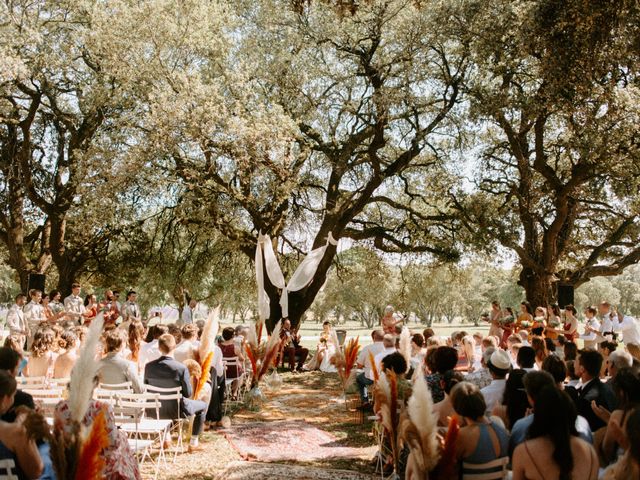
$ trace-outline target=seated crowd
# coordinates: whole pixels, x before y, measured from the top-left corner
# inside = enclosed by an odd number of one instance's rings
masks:
[[[424,375],[432,395],[440,436],[445,438],[453,415],[458,419],[460,428],[455,447],[456,467],[461,478],[478,472],[477,468],[491,464],[496,474],[485,478],[501,478],[499,470],[508,465],[514,479],[622,479],[640,478],[640,449],[638,429],[640,425],[640,362],[638,344],[638,328],[634,319],[613,313],[609,304],[604,301],[599,307],[602,320],[594,322],[596,307],[586,311],[587,322],[583,333],[577,331],[575,309],[569,305],[563,312],[556,306],[537,310],[538,317],[527,317],[530,306],[523,304],[523,314],[518,321],[509,310],[491,317],[492,331],[487,335],[457,332],[446,338],[438,336],[430,329],[412,335],[412,362],[406,369],[392,369],[401,377],[416,379],[418,375]],[[378,329],[372,332],[372,343],[359,352],[358,365],[363,370],[356,378],[364,410],[375,407],[368,401],[375,370],[386,374],[385,360],[390,359],[400,351],[398,330],[395,335]],[[391,458],[384,453],[384,441],[381,447],[384,468],[392,469]],[[577,339],[584,341],[584,348],[578,348]],[[414,357],[421,358],[412,369]],[[556,321],[549,322],[550,315],[556,315]],[[481,472],[492,474],[490,469]]]
[[[189,452],[200,450],[199,438],[202,431],[230,425],[228,417],[224,416],[225,377],[240,382],[244,365],[243,346],[246,336],[244,327],[223,329],[220,340],[212,348],[213,354],[209,380],[194,399],[196,388],[203,373],[199,357],[199,347],[204,321],[195,321],[192,311],[182,317],[182,325],[156,323],[150,326],[142,322],[135,292],[129,292],[125,305],[118,304],[113,292],[108,291],[105,300],[93,308],[89,308],[94,300],[88,295],[85,303],[72,299],[63,303],[69,307],[50,312],[51,303],[43,302],[41,292],[31,291],[31,303],[24,305],[24,295],[19,295],[7,319],[9,332],[0,351],[0,421],[0,461],[10,462],[17,478],[55,478],[49,455],[48,444],[41,442],[35,443],[24,435],[23,416],[17,413],[18,407],[36,408],[33,397],[20,389],[19,377],[39,377],[45,386],[70,377],[91,322],[101,310],[104,314],[105,322],[97,355],[100,363],[94,386],[129,383],[133,393],[141,393],[152,387],[179,389],[182,396],[178,405],[176,401],[161,401],[160,419],[194,418],[188,448]],[[123,479],[140,478],[137,460],[128,446],[126,435],[117,427],[112,407],[104,401],[94,400],[85,416],[84,423],[89,426],[99,411],[107,411],[107,426],[111,436],[108,449],[103,452],[106,460],[105,477],[109,479]],[[69,428],[69,406],[62,396],[53,414],[64,428]],[[225,372],[225,356],[237,361],[237,366]],[[74,283],[74,293],[70,296],[79,299],[80,287]],[[165,434],[163,445],[166,449],[173,440]],[[53,292],[43,298],[59,298],[59,293]],[[195,305],[193,301],[187,309],[192,310]]]

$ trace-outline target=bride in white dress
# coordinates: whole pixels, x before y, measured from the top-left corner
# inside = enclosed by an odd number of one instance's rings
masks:
[[[330,373],[338,372],[336,368],[331,362],[332,359],[336,352],[336,346],[331,340],[331,326],[330,322],[323,322],[323,331],[321,334],[316,353],[306,366],[306,370],[319,370],[323,372]]]

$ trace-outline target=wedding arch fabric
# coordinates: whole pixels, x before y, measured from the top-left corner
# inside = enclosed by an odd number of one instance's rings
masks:
[[[274,252],[270,236],[259,234],[255,256],[256,278],[258,290],[258,312],[260,321],[268,318],[270,311],[270,303],[269,298],[264,288],[264,271],[266,270],[268,278],[273,285],[282,290],[280,301],[283,319],[288,317],[288,293],[298,291],[310,284],[313,278],[329,244],[336,245],[338,243],[329,232],[326,244],[309,252],[297,268],[287,284]]]

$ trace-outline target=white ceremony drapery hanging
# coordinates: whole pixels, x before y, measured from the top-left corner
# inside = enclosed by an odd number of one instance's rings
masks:
[[[270,300],[264,288],[263,250],[262,245],[264,238],[262,234],[259,234],[258,239],[255,257],[256,277],[258,292],[258,314],[259,320],[263,321],[270,316]]]
[[[256,251],[256,276],[258,284],[258,309],[260,313],[267,311],[266,315],[263,319],[269,314],[269,301],[264,288],[264,280],[262,272],[263,268],[262,257],[264,252],[264,260],[268,277],[273,285],[282,290],[280,301],[283,319],[288,317],[288,293],[301,290],[311,282],[329,244],[337,245],[337,242],[330,232],[326,244],[313,250],[307,254],[292,276],[288,284],[285,284],[285,280],[274,252],[270,237],[267,235],[259,235],[258,240],[258,245]],[[259,268],[260,274],[257,273]]]

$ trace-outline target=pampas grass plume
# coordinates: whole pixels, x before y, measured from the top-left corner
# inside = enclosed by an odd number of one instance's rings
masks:
[[[219,322],[220,304],[210,311],[203,329],[201,337],[201,342],[199,348],[199,359],[201,363],[204,362],[209,352],[213,351],[215,340],[219,327]]]
[[[419,375],[414,385],[412,395],[408,402],[407,408],[409,417],[419,433],[422,450],[421,454],[422,460],[420,466],[427,472],[433,469],[436,465],[439,459],[437,432],[437,419],[433,412],[433,400],[426,381],[424,375]]]
[[[407,365],[407,372],[410,368],[411,364],[411,336],[409,328],[407,326],[403,326],[400,336],[399,343],[399,351],[406,361]]]
[[[94,380],[99,368],[99,361],[97,358],[97,352],[104,322],[103,314],[99,313],[92,321],[88,330],[84,346],[80,351],[77,361],[71,373],[69,388],[69,396],[68,401],[71,419],[73,421],[81,423],[84,418],[92,397],[94,386]]]

